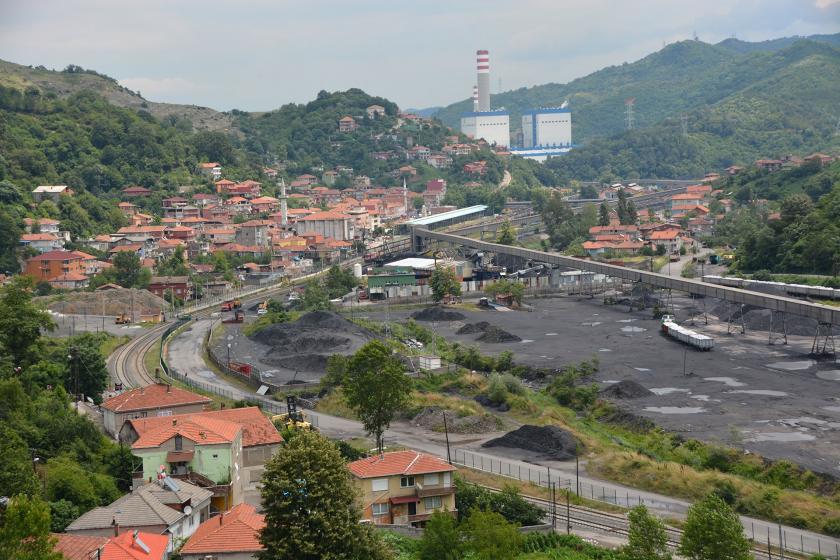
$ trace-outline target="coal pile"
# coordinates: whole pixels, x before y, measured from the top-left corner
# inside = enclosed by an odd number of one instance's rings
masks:
[[[653,395],[652,392],[633,380],[623,380],[617,383],[609,385],[608,387],[601,391],[601,395],[608,398],[621,399],[634,399]]]
[[[654,422],[646,418],[642,417],[620,408],[615,408],[597,419],[601,422],[616,425],[635,432],[644,433],[653,430],[656,426]]]
[[[484,330],[483,334],[476,339],[477,341],[491,343],[518,342],[522,340],[521,337],[508,332],[498,327],[491,325]]]
[[[449,411],[445,411],[438,407],[426,407],[412,419],[412,424],[431,430],[441,432],[445,429],[453,433],[474,434],[491,432],[499,429],[499,420],[490,414],[461,416]],[[446,426],[444,426],[444,414],[446,419]]]
[[[503,447],[517,449],[522,449],[539,453],[546,458],[554,460],[569,460],[575,457],[578,451],[578,441],[568,432],[555,426],[542,426],[524,425],[516,430],[508,433],[503,436],[488,441],[482,444],[482,447]]]
[[[468,323],[463,326],[456,331],[456,334],[462,335],[467,334],[476,334],[485,332],[490,325],[489,323],[485,321],[474,323]]]
[[[321,373],[325,371],[327,360],[331,354],[351,354],[368,341],[374,338],[374,334],[333,312],[323,311],[315,311],[303,315],[295,322],[270,325],[249,337],[265,349],[261,360],[270,365],[303,372]]]
[[[419,321],[459,321],[466,318],[462,313],[455,311],[445,309],[439,306],[432,306],[416,312],[411,315],[412,318]]]

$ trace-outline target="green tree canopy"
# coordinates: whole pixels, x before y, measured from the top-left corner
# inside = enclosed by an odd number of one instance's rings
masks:
[[[429,280],[429,285],[432,291],[432,296],[434,301],[442,301],[447,295],[452,296],[461,296],[461,287],[452,268],[441,266],[436,266],[435,270],[433,271]]]
[[[257,554],[261,560],[284,560],[292,558],[303,560],[384,560],[388,557],[381,543],[370,527],[359,523],[361,510],[345,464],[337,448],[328,440],[316,432],[300,431],[267,463],[263,478],[262,501],[266,517],[266,526],[259,537],[265,549]]]
[[[632,509],[628,515],[630,524],[629,529],[628,545],[623,549],[628,560],[667,560],[671,558],[667,546],[667,536],[664,524],[658,519],[651,515],[645,506],[641,505]]]
[[[743,527],[738,516],[721,498],[714,494],[709,494],[706,498],[693,504],[689,509],[679,550],[680,554],[691,560],[747,560],[752,558],[749,543],[744,535]]]
[[[524,285],[519,281],[502,278],[486,286],[485,291],[486,294],[491,297],[495,297],[498,295],[503,295],[510,294],[515,302],[521,305],[524,294]]]
[[[0,521],[0,558],[20,560],[63,560],[62,554],[54,551],[55,540],[50,534],[51,525],[49,506],[38,497],[30,498],[24,495],[19,495],[10,499]]]
[[[467,548],[472,551],[476,558],[483,560],[512,560],[519,554],[522,538],[515,525],[510,523],[501,515],[497,513],[479,510],[473,510],[461,526],[462,531],[465,536]]]
[[[394,357],[389,347],[380,341],[374,340],[361,347],[353,356],[347,364],[346,379],[344,388],[349,406],[355,410],[367,432],[375,436],[377,447],[381,452],[383,445],[382,437],[385,430],[390,424],[396,412],[406,405],[411,388],[410,380],[405,377],[403,363]]]
[[[42,330],[52,330],[55,325],[49,314],[32,302],[32,296],[33,280],[27,276],[18,276],[0,290],[0,348],[11,356],[16,365],[23,365],[35,360],[36,356],[31,350],[40,338]]]
[[[516,230],[510,222],[506,220],[500,227],[497,233],[496,242],[503,245],[513,245],[516,241],[517,237]]]
[[[464,546],[458,528],[456,519],[450,512],[434,512],[425,527],[419,548],[419,560],[460,560],[464,555]]]

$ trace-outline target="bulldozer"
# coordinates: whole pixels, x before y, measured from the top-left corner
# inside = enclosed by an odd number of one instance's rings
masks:
[[[287,413],[278,414],[271,417],[271,420],[278,428],[282,426],[288,429],[296,429],[309,431],[313,429],[311,422],[309,422],[305,412],[298,410],[295,395],[289,395],[286,397]]]
[[[131,318],[127,313],[123,313],[115,317],[115,324],[120,325],[125,324],[129,324],[133,321],[131,321]]]

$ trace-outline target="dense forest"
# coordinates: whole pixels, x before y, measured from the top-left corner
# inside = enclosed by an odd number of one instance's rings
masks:
[[[840,162],[836,162],[822,169],[817,164],[806,164],[799,168],[773,173],[756,171],[721,181],[726,194],[742,202],[742,206],[726,216],[716,229],[715,242],[728,243],[736,247],[735,269],[744,272],[767,271],[777,273],[805,273],[837,276],[840,272]],[[774,208],[778,208],[778,219],[768,219]]]

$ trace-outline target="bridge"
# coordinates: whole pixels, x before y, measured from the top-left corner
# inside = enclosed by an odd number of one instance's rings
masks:
[[[579,258],[478,240],[451,233],[432,231],[422,228],[412,228],[412,246],[415,252],[422,252],[428,249],[430,242],[443,243],[468,247],[476,250],[517,257],[527,260],[587,271],[636,283],[641,283],[664,289],[688,293],[694,296],[717,298],[731,304],[746,305],[768,309],[776,313],[782,313],[815,319],[821,325],[840,325],[840,308],[813,303],[799,299],[751,291],[739,288],[708,284],[701,281],[675,277]]]
[[[675,195],[685,193],[687,189],[687,185],[665,189],[650,193],[628,197],[628,201],[632,201],[637,209],[647,208],[665,205],[670,198]],[[605,201],[609,206],[614,206],[618,203],[617,199],[610,200],[596,199],[569,199],[565,201],[575,210],[577,210],[588,204],[599,205]]]

